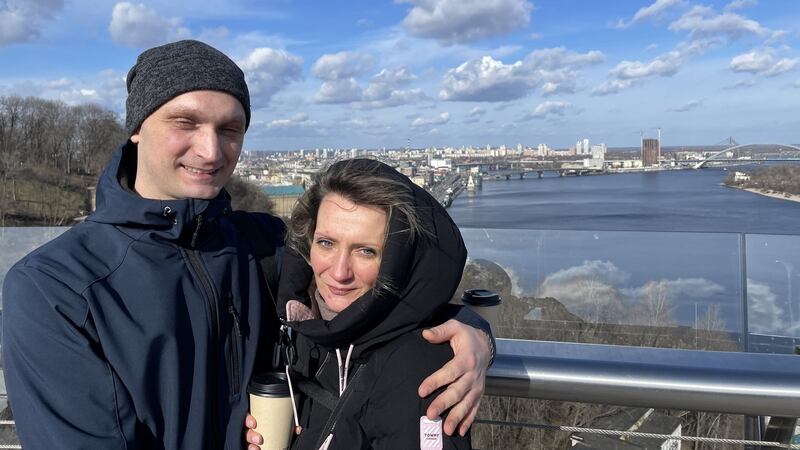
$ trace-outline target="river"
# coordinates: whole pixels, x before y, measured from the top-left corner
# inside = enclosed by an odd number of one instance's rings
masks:
[[[546,176],[540,179],[533,177],[522,180],[485,181],[477,192],[463,192],[451,205],[449,212],[458,225],[468,227],[582,230],[690,231],[783,234],[797,234],[800,221],[800,203],[771,198],[726,187],[722,183],[728,172],[719,169],[646,172],[572,177]]]
[[[551,176],[484,182],[478,191],[461,193],[448,210],[464,235],[471,257],[495,260],[512,273],[518,294],[556,297],[572,310],[579,310],[587,298],[607,288],[609,302],[621,302],[625,308],[635,307],[655,292],[667,292],[677,325],[695,326],[712,306],[719,308],[726,330],[737,333],[746,328],[754,336],[800,336],[800,306],[797,279],[800,274],[800,204],[727,187],[721,184],[729,172],[719,169],[705,169],[565,177]],[[591,294],[575,286],[589,286]]]

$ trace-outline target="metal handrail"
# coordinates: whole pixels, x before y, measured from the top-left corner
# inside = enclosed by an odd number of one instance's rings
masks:
[[[522,340],[497,339],[497,358],[488,373],[486,394],[495,395],[640,407],[704,411],[759,416],[800,417],[800,356],[784,355],[686,350]]]

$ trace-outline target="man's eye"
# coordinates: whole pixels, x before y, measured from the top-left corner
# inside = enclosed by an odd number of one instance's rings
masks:
[[[188,119],[183,118],[180,118],[173,120],[173,123],[179,127],[184,128],[186,128],[194,126],[194,122]]]

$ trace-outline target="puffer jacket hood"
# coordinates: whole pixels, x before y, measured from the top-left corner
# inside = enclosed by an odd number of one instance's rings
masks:
[[[328,350],[355,344],[354,358],[361,356],[402,334],[421,327],[451,298],[460,281],[467,253],[460,231],[444,209],[429,193],[389,166],[374,160],[357,159],[339,162],[335,164],[350,164],[352,168],[379,173],[399,182],[410,193],[422,230],[413,241],[409,240],[408,226],[397,214],[391,217],[379,273],[379,279],[387,280],[396,287],[397,293],[373,290],[363,295],[331,320],[313,319],[300,322],[290,322],[291,328]],[[308,304],[309,300],[305,293],[313,276],[308,263],[289,249],[283,266],[279,295],[278,312],[285,318],[286,303],[293,298]]]
[[[100,177],[97,188],[96,211],[87,217],[87,221],[135,228],[163,230],[165,239],[177,240],[186,238],[187,234],[191,237],[197,216],[202,214],[207,222],[230,211],[230,197],[223,188],[214,200],[201,199],[155,200],[143,198],[124,184],[135,178],[137,147],[130,140],[113,152],[111,160]]]

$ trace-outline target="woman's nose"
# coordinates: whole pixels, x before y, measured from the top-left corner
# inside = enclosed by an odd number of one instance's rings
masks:
[[[353,276],[353,273],[351,267],[349,254],[343,251],[337,253],[334,259],[331,270],[332,276],[337,282],[345,282],[351,280]]]

